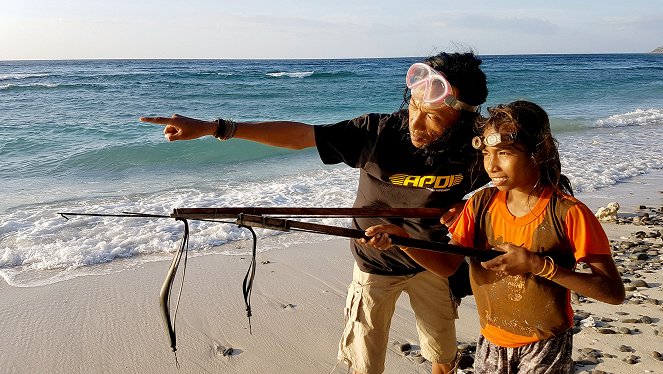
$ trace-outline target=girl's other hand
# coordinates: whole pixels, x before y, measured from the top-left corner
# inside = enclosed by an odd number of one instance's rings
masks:
[[[494,249],[506,253],[490,260],[480,263],[484,268],[495,271],[501,271],[509,275],[518,275],[528,273],[537,273],[543,268],[543,259],[525,248],[511,243],[505,243],[496,246]]]

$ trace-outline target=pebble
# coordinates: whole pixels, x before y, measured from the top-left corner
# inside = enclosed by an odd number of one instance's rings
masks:
[[[468,355],[462,355],[459,360],[458,363],[458,368],[462,370],[467,369],[473,367],[474,363],[474,359],[472,356]]]
[[[620,345],[619,350],[621,352],[631,352],[633,351],[632,347],[625,345]]]
[[[633,281],[631,284],[632,286],[639,287],[649,288],[649,285],[643,280],[638,279],[638,280]]]
[[[616,331],[612,329],[608,328],[602,328],[598,329],[598,332],[602,334],[616,334]]]
[[[592,315],[590,313],[582,311],[577,311],[574,315],[574,320],[583,320],[588,318]]]
[[[418,356],[413,359],[414,362],[418,364],[422,364],[426,362],[427,360],[422,356]]]
[[[631,334],[631,330],[629,328],[625,327],[618,327],[617,330],[620,334],[626,335],[630,335]]]
[[[651,317],[644,315],[646,316],[643,316],[638,320],[642,323],[647,324],[651,324],[653,321]]]
[[[661,360],[663,360],[663,356],[660,352],[656,351],[652,351],[651,356],[656,359]]]
[[[458,351],[462,354],[462,353],[466,353],[473,352],[476,350],[476,345],[469,344],[465,343],[462,343],[457,346]]]
[[[623,361],[629,364],[635,364],[639,362],[639,357],[634,355],[630,355],[630,356],[623,359]]]
[[[406,342],[405,343],[401,343],[398,341],[394,341],[392,344],[398,351],[402,353],[409,352],[412,348],[411,344]]]
[[[585,366],[590,365],[596,365],[600,363],[600,361],[595,357],[590,356],[584,358],[579,361],[580,364]]]

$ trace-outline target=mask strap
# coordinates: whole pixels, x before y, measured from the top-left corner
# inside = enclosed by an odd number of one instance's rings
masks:
[[[458,100],[453,95],[449,95],[444,99],[444,103],[448,106],[459,111],[477,112],[479,108],[479,106],[474,106],[470,105]]]

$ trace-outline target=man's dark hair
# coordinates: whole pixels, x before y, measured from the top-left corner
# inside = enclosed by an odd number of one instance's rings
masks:
[[[457,99],[471,105],[480,105],[485,102],[488,94],[486,74],[480,68],[482,61],[472,51],[461,53],[448,53],[444,52],[425,58],[423,62],[445,75],[449,82],[459,90],[459,95]],[[457,149],[469,146],[474,129],[474,123],[479,116],[478,112],[461,111],[459,122],[446,131],[439,139],[430,143],[420,151],[435,153],[442,150]],[[402,110],[408,105],[410,98],[410,90],[406,87],[404,93],[404,100],[400,110]],[[460,142],[449,141],[449,139],[456,139]],[[409,138],[409,132],[404,135]]]
[[[424,62],[436,70],[444,74],[448,81],[460,91],[457,99],[471,105],[482,105],[486,100],[488,93],[486,76],[480,68],[482,61],[473,52],[459,53],[447,53],[443,52],[433,56],[426,58]]]

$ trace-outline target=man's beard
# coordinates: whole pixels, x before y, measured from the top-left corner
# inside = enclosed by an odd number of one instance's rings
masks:
[[[454,131],[452,126],[451,128],[447,129],[443,134],[436,139],[420,147],[416,147],[412,142],[410,131],[407,127],[404,136],[407,140],[411,147],[414,151],[414,153],[424,156],[433,156],[437,153],[443,151],[449,147],[448,140],[450,138],[450,134]]]

